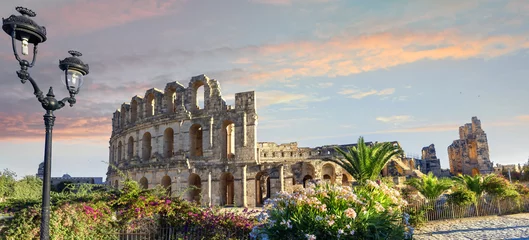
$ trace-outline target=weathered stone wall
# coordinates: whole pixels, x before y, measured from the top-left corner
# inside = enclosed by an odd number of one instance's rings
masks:
[[[493,164],[489,158],[489,149],[486,135],[481,126],[481,121],[476,117],[472,117],[472,122],[464,125],[459,128],[459,133],[460,139],[454,141],[448,148],[448,153],[451,173],[455,175],[458,174],[467,174],[469,175],[493,173]]]
[[[215,205],[227,205],[252,207],[262,205],[265,199],[280,191],[291,191],[295,188],[305,186],[309,180],[322,179],[337,183],[350,184],[352,177],[336,164],[321,160],[335,156],[337,144],[312,148],[298,147],[297,143],[278,144],[267,142],[258,143],[256,133],[258,118],[256,110],[256,97],[254,91],[235,93],[235,107],[228,106],[222,97],[219,84],[216,80],[201,75],[191,78],[187,88],[177,82],[168,83],[163,91],[154,88],[147,90],[143,97],[134,96],[129,103],[123,103],[119,110],[113,113],[112,134],[109,143],[109,162],[148,189],[160,185],[165,187],[175,195],[184,192],[187,199],[197,201],[206,206]],[[120,177],[110,165],[107,174],[107,183],[121,188]],[[204,106],[200,109],[197,98],[197,91],[200,86],[204,88]],[[345,149],[355,144],[338,146]],[[194,186],[199,190],[191,190]]]
[[[430,172],[431,172],[436,176],[440,176],[441,174],[441,170],[440,159],[437,158],[436,153],[435,146],[434,144],[430,144],[430,145],[422,148],[422,156],[421,158],[418,162],[417,160],[420,171],[426,174]]]

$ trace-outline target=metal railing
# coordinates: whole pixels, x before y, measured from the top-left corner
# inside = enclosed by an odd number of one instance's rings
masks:
[[[448,201],[446,197],[442,197],[437,199],[425,199],[416,201],[404,209],[404,212],[413,213],[420,217],[426,221],[431,221],[462,218],[498,215],[502,215],[520,213],[529,212],[529,198],[525,197],[519,200],[519,201],[511,199],[499,199],[483,197],[479,198],[475,203],[464,205],[460,205]]]
[[[248,240],[250,239],[250,231],[238,228],[228,229],[222,229],[216,228],[208,229],[201,227],[187,227],[189,226],[179,227],[163,226],[154,231],[138,230],[124,230],[116,234],[119,240],[211,240],[233,240],[237,239]]]

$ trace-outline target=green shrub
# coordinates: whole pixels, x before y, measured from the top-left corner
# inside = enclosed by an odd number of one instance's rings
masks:
[[[384,184],[379,184],[367,179],[366,184],[357,186],[353,189],[347,186],[340,186],[323,183],[309,184],[309,187],[295,192],[291,194],[284,192],[279,193],[276,197],[266,201],[264,211],[259,215],[260,226],[253,227],[252,236],[262,239],[366,239],[405,239],[405,229],[402,225],[401,210],[406,203],[401,197],[397,190],[389,188]]]

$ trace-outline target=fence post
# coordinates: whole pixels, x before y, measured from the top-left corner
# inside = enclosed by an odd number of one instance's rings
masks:
[[[452,219],[456,219],[455,218],[454,203],[452,202],[449,203],[451,207],[452,216]]]
[[[500,201],[501,200],[497,199],[498,211],[498,215],[501,215],[501,206]]]

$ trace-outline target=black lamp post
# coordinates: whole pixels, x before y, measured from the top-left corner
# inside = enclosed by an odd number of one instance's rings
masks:
[[[76,103],[75,95],[78,94],[83,82],[83,77],[89,73],[89,66],[83,63],[79,58],[82,54],[76,51],[68,51],[72,56],[59,61],[59,67],[64,73],[64,84],[65,84],[70,96],[59,101],[55,97],[51,86],[46,96],[44,96],[34,79],[29,75],[28,69],[34,66],[37,54],[37,45],[46,41],[46,30],[44,26],[37,25],[30,17],[35,17],[36,15],[34,11],[21,7],[16,7],[16,9],[21,15],[18,16],[12,15],[6,19],[2,18],[3,23],[2,28],[12,39],[12,45],[14,54],[16,59],[19,63],[20,69],[17,74],[23,84],[29,81],[33,87],[35,95],[42,106],[46,111],[44,118],[46,132],[45,143],[44,168],[43,190],[42,197],[42,217],[40,231],[40,240],[49,240],[50,199],[51,171],[52,135],[52,130],[55,118],[53,112],[65,106],[67,102],[72,106]],[[31,62],[20,58],[17,52],[15,40],[21,41],[22,55],[28,55],[28,50],[29,44],[33,44],[33,57]]]

